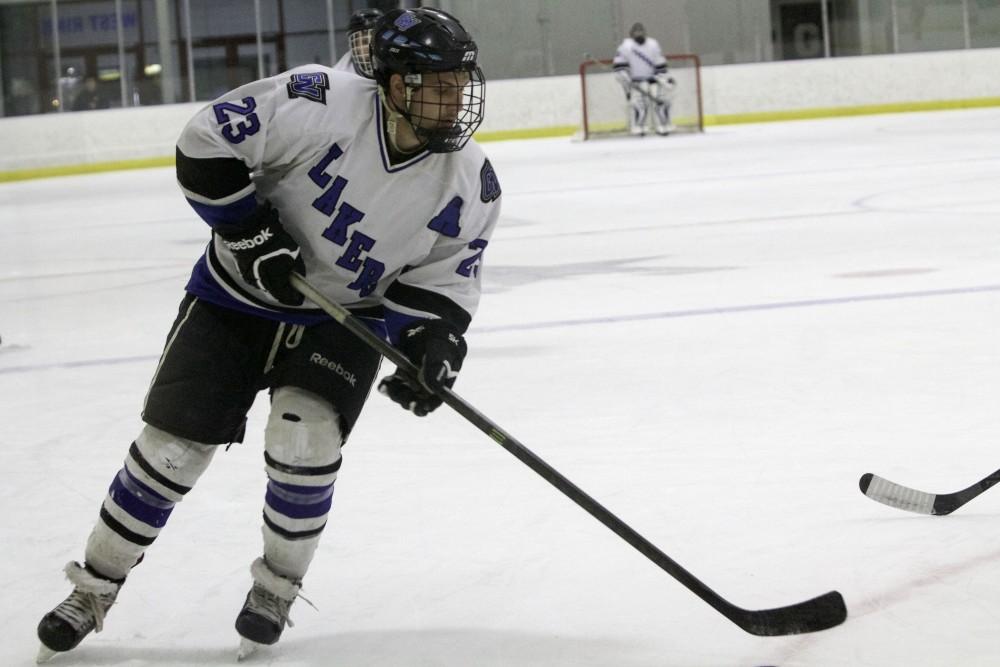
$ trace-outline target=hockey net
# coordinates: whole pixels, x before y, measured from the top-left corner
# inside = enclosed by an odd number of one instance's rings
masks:
[[[590,59],[583,62],[579,67],[582,96],[582,129],[579,138],[586,139],[627,134],[628,109],[623,89],[613,72],[611,59],[600,60]],[[676,132],[700,132],[704,130],[700,68],[700,60],[696,54],[674,54],[666,56],[669,67],[669,73],[676,81],[675,96],[671,105],[671,119],[676,127]]]

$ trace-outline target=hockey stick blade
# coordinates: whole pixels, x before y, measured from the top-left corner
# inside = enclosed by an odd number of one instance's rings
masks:
[[[447,405],[544,479],[697,596],[746,632],[760,636],[778,636],[820,631],[838,625],[846,619],[847,613],[843,598],[835,591],[791,606],[761,610],[749,610],[737,607],[717,593],[513,437],[450,389],[445,387],[437,394]],[[327,299],[299,274],[292,273],[290,279],[293,286],[341,325],[413,378],[418,376],[418,370],[402,353],[372,331],[344,307]]]
[[[934,494],[921,491],[892,482],[872,473],[865,473],[859,480],[860,490],[871,499],[889,506],[919,514],[941,516],[950,514],[998,483],[1000,483],[1000,469],[974,484],[958,492],[942,494]]]
[[[781,636],[816,632],[834,627],[844,622],[847,617],[847,610],[842,595],[838,592],[832,591],[815,598],[785,607],[752,611],[735,608],[733,615],[723,613],[745,631],[758,636]]]

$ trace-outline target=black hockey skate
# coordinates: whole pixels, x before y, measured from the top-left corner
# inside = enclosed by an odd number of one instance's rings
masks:
[[[240,660],[250,655],[261,645],[272,645],[278,641],[286,625],[290,627],[294,625],[289,617],[290,606],[299,595],[301,583],[274,573],[267,565],[263,558],[258,558],[251,566],[253,585],[236,620],[235,627],[242,638],[238,656]]]
[[[51,658],[55,653],[68,651],[74,648],[92,631],[100,632],[103,628],[104,617],[114,603],[123,582],[110,580],[99,575],[88,568],[76,562],[69,562],[64,569],[67,577],[75,586],[73,592],[61,603],[41,619],[37,629],[37,633],[42,645],[36,662],[41,663]]]

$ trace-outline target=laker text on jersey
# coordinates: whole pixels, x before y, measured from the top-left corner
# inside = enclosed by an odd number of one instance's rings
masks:
[[[321,233],[324,238],[345,249],[336,261],[336,265],[358,275],[347,287],[358,291],[361,298],[373,293],[385,271],[385,265],[370,254],[378,241],[358,230],[350,230],[350,226],[361,221],[366,214],[340,198],[349,181],[340,175],[333,177],[325,171],[330,164],[343,156],[343,150],[335,142],[322,158],[309,170],[308,175],[315,185],[324,190],[312,203],[312,207],[325,215],[333,218],[331,224]],[[428,222],[427,227],[445,236],[458,237],[461,232],[460,218],[464,200],[456,194],[441,211]],[[475,239],[467,245],[474,253],[460,262],[455,272],[467,278],[478,276],[479,262],[488,242],[484,239]],[[499,189],[497,185],[490,193],[489,201],[499,197]],[[483,168],[495,179],[487,160]]]
[[[334,264],[359,275],[347,287],[358,291],[362,298],[373,292],[385,270],[385,265],[367,254],[375,247],[376,240],[359,231],[355,230],[348,235],[349,227],[362,220],[365,214],[345,201],[341,203],[340,198],[348,180],[338,175],[335,179],[325,172],[326,168],[344,153],[338,144],[334,143],[324,156],[308,173],[309,177],[317,186],[325,191],[312,202],[312,207],[328,216],[336,214],[331,223],[322,233],[323,237],[337,245],[346,248]]]

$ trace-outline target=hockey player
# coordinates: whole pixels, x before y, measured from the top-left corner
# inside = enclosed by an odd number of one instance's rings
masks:
[[[630,133],[637,136],[645,136],[649,105],[653,106],[656,132],[661,135],[667,135],[675,129],[670,118],[670,108],[677,82],[668,74],[668,64],[656,39],[647,36],[642,23],[635,23],[630,30],[629,36],[620,45],[613,60],[613,69],[623,88],[628,102],[628,124]]]
[[[336,71],[345,71],[369,78],[373,78],[372,66],[369,48],[371,43],[372,29],[383,14],[378,8],[367,8],[355,11],[350,18],[348,31],[349,49],[337,62],[332,68]]]
[[[247,412],[260,389],[270,390],[271,407],[263,439],[267,483],[263,514],[263,552],[251,565],[252,586],[236,619],[242,655],[280,638],[325,526],[344,442],[354,427],[379,368],[380,356],[302,297],[289,283],[290,271],[304,273],[327,298],[343,304],[398,347],[421,370],[419,379],[396,372],[382,379],[378,390],[417,415],[424,416],[442,403],[433,390],[453,385],[466,352],[464,337],[480,297],[480,263],[500,211],[500,186],[489,161],[470,137],[482,121],[484,80],[475,43],[454,16],[428,8],[392,10],[378,21],[373,49],[373,81],[312,64],[238,88],[201,109],[185,127],[177,145],[177,181],[190,204],[211,228],[212,238],[192,274],[143,407],[143,427],[111,484],[86,545],[84,563],[71,562],[64,569],[75,590],[38,624],[43,659],[73,648],[92,630],[99,631],[127,576],[159,534],[174,507],[195,484],[221,445],[243,440]]]

